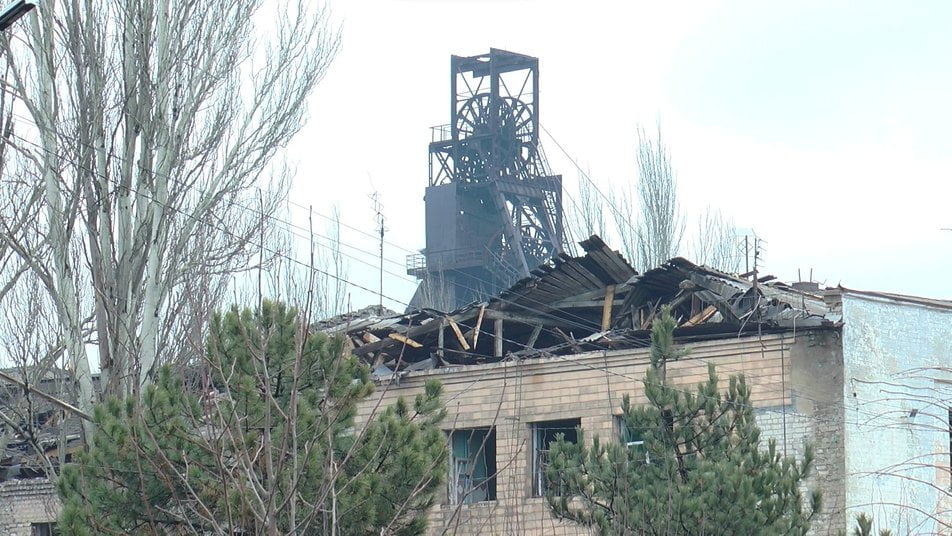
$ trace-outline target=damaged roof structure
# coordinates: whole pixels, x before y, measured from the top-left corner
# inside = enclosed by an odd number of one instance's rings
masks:
[[[402,371],[487,363],[510,357],[522,358],[574,354],[591,351],[649,346],[651,323],[664,305],[670,307],[679,324],[674,334],[681,340],[706,340],[753,331],[763,333],[807,327],[836,327],[841,324],[834,293],[820,290],[815,283],[784,284],[772,277],[740,276],[697,265],[683,258],[673,258],[657,268],[639,274],[619,252],[610,249],[597,235],[579,243],[585,254],[575,258],[562,253],[498,296],[448,312],[426,309],[382,317],[373,317],[326,329],[330,333],[345,334],[355,354],[373,367],[376,377]]]
[[[24,366],[0,370],[0,407],[4,410],[0,424],[0,481],[15,479],[27,479],[45,476],[49,471],[70,460],[73,453],[82,448],[81,417],[90,418],[66,401],[75,402],[75,381],[68,371],[55,367]]]
[[[799,328],[836,327],[840,325],[838,289],[821,291],[815,283],[785,284],[769,276],[758,278],[729,274],[678,257],[640,275],[620,253],[609,248],[597,235],[581,242],[583,256],[558,255],[497,296],[447,312],[427,308],[400,314],[374,306],[316,323],[313,329],[346,337],[354,354],[371,366],[377,379],[389,377],[394,373],[497,362],[504,359],[568,355],[600,350],[615,350],[649,346],[651,322],[665,305],[671,308],[679,325],[674,334],[683,342],[736,336],[745,332],[769,333]],[[18,410],[5,425],[17,427],[0,446],[0,480],[43,475],[46,464],[65,459],[81,446],[79,411],[68,405],[74,398],[72,380],[66,372],[55,368],[47,370],[9,369],[0,373],[0,403]],[[25,398],[25,388],[38,396]],[[58,445],[68,446],[61,453]]]

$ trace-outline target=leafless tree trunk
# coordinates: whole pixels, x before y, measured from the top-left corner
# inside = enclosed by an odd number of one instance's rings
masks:
[[[14,41],[5,46],[6,90],[17,97],[9,139],[17,157],[7,158],[1,194],[30,201],[23,210],[32,221],[19,229],[4,223],[0,261],[34,274],[43,282],[81,392],[79,406],[89,412],[94,399],[88,343],[96,342],[103,390],[113,394],[136,393],[159,363],[191,357],[207,318],[234,274],[255,267],[258,242],[272,238],[271,220],[258,213],[272,214],[286,192],[287,176],[271,173],[270,162],[302,126],[309,94],[325,73],[338,48],[338,33],[329,25],[327,10],[311,0],[276,2],[265,9],[258,0],[123,0],[103,3],[90,0],[49,1],[29,16],[22,43]],[[93,317],[96,339],[84,335],[84,320]]]

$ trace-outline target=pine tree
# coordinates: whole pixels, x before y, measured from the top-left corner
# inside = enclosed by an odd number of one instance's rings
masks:
[[[864,513],[861,513],[856,516],[856,525],[851,533],[851,536],[873,536],[873,519]],[[878,533],[879,536],[892,536],[892,531],[888,529],[880,529]],[[847,534],[841,531],[840,534],[844,536]]]
[[[804,506],[800,488],[810,469],[813,451],[807,447],[803,461],[781,456],[773,439],[763,449],[750,400],[750,388],[742,375],[730,377],[727,391],[722,394],[714,367],[710,365],[708,380],[698,385],[696,392],[675,388],[666,381],[667,364],[686,354],[674,346],[673,332],[677,323],[666,309],[654,323],[651,336],[650,365],[643,383],[648,404],[635,408],[626,395],[622,403],[624,436],[621,441],[604,441],[596,436],[588,446],[580,429],[577,443],[566,442],[562,436],[551,445],[550,461],[545,473],[551,485],[546,499],[557,517],[595,528],[602,535],[638,534],[771,535],[805,534],[820,505],[819,493],[811,493],[809,507]]]
[[[425,514],[443,480],[447,455],[445,437],[438,425],[444,416],[439,383],[429,383],[412,404],[400,399],[362,428],[354,425],[358,404],[374,390],[367,367],[346,353],[341,340],[306,331],[295,310],[280,303],[265,302],[258,311],[233,309],[213,319],[204,362],[185,373],[164,367],[157,381],[146,389],[141,399],[111,400],[95,409],[97,431],[88,450],[64,471],[57,487],[65,505],[58,524],[63,534],[134,533],[173,534],[380,534],[419,534],[425,529]]]

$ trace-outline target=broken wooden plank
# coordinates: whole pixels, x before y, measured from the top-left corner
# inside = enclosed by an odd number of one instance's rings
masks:
[[[570,345],[575,353],[581,353],[581,348],[578,344],[576,340],[568,335],[563,331],[557,327],[553,329]]]
[[[460,344],[462,349],[467,351],[470,350],[470,346],[464,337],[457,323],[450,318],[451,317],[446,317],[446,319],[457,338]]]
[[[526,344],[526,348],[530,349],[534,349],[535,344],[541,332],[542,328],[542,324],[537,324],[531,333],[527,343]]]
[[[689,327],[701,324],[707,321],[717,312],[717,308],[713,305],[709,305],[697,314],[692,317],[681,326],[684,327]]]
[[[503,357],[503,318],[497,318],[494,322],[494,357]]]
[[[484,317],[486,307],[484,303],[480,308],[475,327],[473,332],[472,341],[472,345],[474,349],[476,348],[479,335],[481,328],[482,321]]]
[[[604,304],[602,310],[601,330],[605,331],[609,329],[611,324],[611,319],[612,309],[614,301],[615,285],[610,285],[606,287],[605,292]]]
[[[402,335],[404,335],[409,338],[414,338],[431,333],[440,327],[440,323],[438,320],[434,319],[422,324],[408,327]],[[375,343],[370,343],[354,351],[355,355],[362,356],[374,351],[383,349],[391,345],[398,340],[388,336]],[[477,313],[477,309],[473,308],[452,316],[456,322],[464,322],[474,317]]]
[[[364,342],[370,344],[368,343],[372,343],[379,342],[381,339],[370,332],[365,332],[361,337]]]
[[[390,333],[388,336],[389,338],[407,345],[413,348],[421,348],[422,344],[418,342],[407,336],[401,334],[395,333]]]
[[[445,330],[446,320],[441,318],[440,323],[440,328],[438,332],[438,347],[437,354],[440,359],[442,359],[444,355],[445,345]]]

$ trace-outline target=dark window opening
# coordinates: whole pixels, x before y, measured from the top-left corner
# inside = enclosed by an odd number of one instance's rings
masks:
[[[570,419],[538,422],[532,425],[533,437],[533,456],[532,460],[533,478],[533,496],[539,497],[544,495],[550,484],[546,479],[545,470],[548,464],[550,445],[555,442],[560,434],[564,435],[564,440],[571,443],[578,442],[578,429],[581,425],[580,418]]]
[[[450,504],[467,504],[496,500],[496,434],[493,428],[455,430],[449,433],[451,452],[448,497]]]
[[[46,522],[48,523],[31,523],[31,536],[57,536],[59,533],[56,528],[56,523]]]

